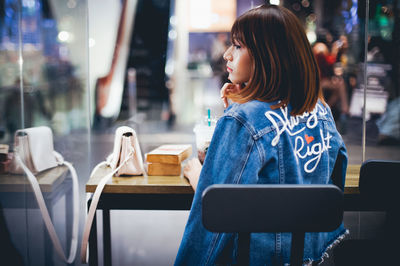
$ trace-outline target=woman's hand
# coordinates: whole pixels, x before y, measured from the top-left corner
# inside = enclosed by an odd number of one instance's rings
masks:
[[[198,158],[194,158],[190,159],[186,165],[185,165],[183,170],[184,176],[188,178],[193,190],[196,190],[200,174],[201,170],[202,170],[202,166]]]
[[[238,93],[240,90],[240,86],[239,84],[225,83],[221,89],[220,92],[221,99],[223,100],[224,108],[226,108],[229,106],[228,97],[229,99],[229,94],[234,93]]]

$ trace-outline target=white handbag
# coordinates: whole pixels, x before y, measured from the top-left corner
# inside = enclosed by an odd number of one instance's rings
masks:
[[[26,174],[31,185],[49,235],[57,253],[64,261],[70,264],[74,262],[76,254],[78,241],[79,211],[79,191],[77,174],[72,164],[64,160],[60,154],[54,151],[53,142],[53,134],[49,127],[43,126],[23,129],[16,131],[14,141],[14,157],[11,166],[10,172],[17,174]],[[38,182],[34,175],[45,170],[55,167],[60,165],[65,165],[70,169],[73,186],[73,217],[72,236],[69,255],[70,256],[66,257],[52,222],[47,208]]]
[[[21,160],[23,161],[25,166],[34,174],[36,174],[40,172],[58,166],[56,155],[58,158],[59,154],[54,154],[53,139],[52,132],[50,128],[43,126],[39,127],[34,127],[16,131],[14,138],[14,155],[18,155]],[[17,174],[21,174],[25,173],[22,165],[17,160],[13,160],[10,172]]]
[[[114,170],[118,168],[115,173],[116,176],[125,175],[141,175],[145,172],[144,170],[143,161],[139,144],[138,139],[136,133],[132,128],[126,126],[122,126],[117,129],[115,135],[113,153],[109,155],[106,161],[107,165]]]
[[[136,175],[146,175],[144,168],[143,161],[139,144],[136,133],[132,128],[125,126],[121,127],[117,128],[115,135],[113,153],[108,156],[107,160],[97,165],[93,170],[90,176],[91,176],[102,166],[106,165],[112,169],[112,171],[101,179],[95,190],[86,220],[82,238],[81,251],[81,263],[87,263],[88,259],[88,241],[91,228],[98,203],[102,192],[106,183],[114,176],[129,175],[129,176]]]

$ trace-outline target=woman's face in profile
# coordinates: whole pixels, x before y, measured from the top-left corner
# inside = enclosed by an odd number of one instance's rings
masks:
[[[227,62],[227,70],[229,74],[228,79],[234,84],[242,84],[248,82],[251,76],[252,62],[247,48],[239,44],[238,42],[234,41],[232,45],[228,48],[223,57]]]

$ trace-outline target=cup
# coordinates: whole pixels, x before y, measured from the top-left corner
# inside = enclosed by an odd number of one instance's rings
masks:
[[[206,154],[212,138],[215,128],[215,124],[210,125],[198,124],[193,128],[196,138],[196,145],[199,161],[200,159],[201,164],[203,164]]]

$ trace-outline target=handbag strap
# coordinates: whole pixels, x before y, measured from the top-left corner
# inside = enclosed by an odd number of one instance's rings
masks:
[[[132,149],[128,155],[122,163],[111,172],[102,178],[97,186],[92,199],[91,205],[90,205],[84,228],[81,247],[81,262],[86,264],[88,261],[88,242],[91,228],[96,210],[100,197],[105,185],[122,166],[130,159],[133,154],[134,150]],[[90,176],[91,176],[102,166],[107,164],[106,162],[102,162],[95,167],[92,172]]]
[[[58,164],[62,164],[66,165],[71,173],[71,176],[73,184],[73,220],[72,235],[69,254],[68,259],[64,252],[60,241],[50,217],[49,213],[44,200],[43,195],[40,189],[39,183],[33,174],[21,159],[17,152],[15,156],[18,163],[19,163],[26,174],[31,185],[46,227],[56,251],[63,260],[69,264],[73,263],[75,259],[77,249],[78,239],[79,215],[79,193],[78,180],[76,172],[72,164],[63,160]],[[59,159],[60,155],[54,151],[54,153],[57,159]]]

